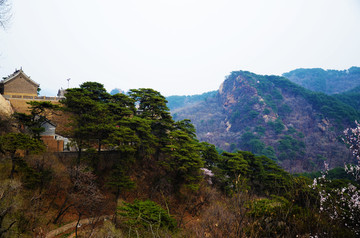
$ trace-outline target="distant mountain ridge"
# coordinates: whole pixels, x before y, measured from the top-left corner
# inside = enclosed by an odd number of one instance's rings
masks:
[[[185,96],[176,96],[178,95],[166,97],[166,99],[168,102],[167,104],[170,109],[171,110],[175,110],[175,109],[184,107],[192,105],[196,103],[197,103],[208,100],[207,99],[207,98],[215,96],[217,93],[217,91],[212,91],[201,94]]]
[[[191,119],[197,130],[198,138],[202,141],[207,141],[225,150],[235,150],[239,149],[251,151],[256,154],[262,154],[278,161],[286,170],[294,172],[310,171],[322,168],[325,159],[332,167],[342,165],[346,161],[352,160],[348,150],[339,140],[344,128],[352,126],[355,120],[359,119],[359,112],[339,99],[322,93],[313,92],[298,85],[283,77],[258,75],[245,71],[234,71],[225,80],[218,91],[205,100],[183,107],[179,107],[172,110],[173,117],[177,120],[187,118]]]
[[[360,67],[352,67],[346,70],[326,70],[319,68],[304,69],[302,68],[291,71],[282,75],[287,78],[291,81],[308,89],[317,92],[322,92],[330,95],[335,94],[341,93],[352,89],[356,87],[360,86]]]

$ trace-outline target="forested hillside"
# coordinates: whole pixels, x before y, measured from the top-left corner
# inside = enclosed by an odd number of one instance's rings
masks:
[[[328,94],[335,94],[344,92],[352,89],[360,85],[360,67],[352,67],[347,70],[324,70],[320,68],[306,69],[297,69],[283,74],[283,76],[287,78],[293,82],[315,92],[322,92]]]
[[[355,109],[359,111],[360,111],[360,86],[357,87],[352,89],[348,91],[338,94],[334,94],[333,96],[339,100],[351,106]]]
[[[354,125],[354,121],[360,117],[357,110],[335,98],[321,93],[312,92],[291,82],[286,78],[275,76],[264,76],[242,71],[237,71],[231,73],[220,87],[217,95],[191,107],[180,108],[172,111],[175,119],[190,118],[194,124],[200,140],[210,142],[222,149],[232,151],[239,150],[247,150],[259,155],[265,155],[281,164],[288,171],[296,172],[317,170],[322,167],[323,161],[327,161],[331,167],[339,166],[352,159],[345,145],[339,140],[342,130],[347,127]]]
[[[295,177],[282,169],[273,159],[243,151],[223,152],[219,154],[214,145],[197,141],[195,128],[188,119],[173,121],[164,97],[156,91],[146,88],[130,90],[128,94],[108,94],[101,83],[85,82],[78,88],[68,89],[61,106],[39,101],[29,102],[29,114],[17,113],[10,117],[0,114],[0,237],[125,237],[307,237],[316,235],[330,237],[357,237],[360,231],[357,221],[360,213],[356,196],[359,192],[356,179],[326,179],[327,170],[320,178],[313,180],[304,177]],[[63,135],[71,139],[75,152],[49,153],[41,140],[42,124],[50,115],[62,117],[63,113],[67,114],[66,120],[57,123],[67,123],[67,130],[62,130]],[[241,93],[230,97],[225,93],[231,89],[241,92],[235,86],[239,80],[248,77],[248,85],[259,84],[263,80],[269,80],[270,84],[257,95],[276,89],[269,86],[285,79],[261,77],[245,72],[235,72],[224,84],[216,97],[224,102],[225,110],[234,111],[236,99]],[[354,145],[360,144],[350,140],[355,132],[348,131],[345,141]],[[274,115],[278,104],[273,104],[267,115]],[[234,117],[232,124],[227,123],[228,131],[241,118]],[[216,103],[214,98],[203,103]],[[249,86],[245,92],[255,92]],[[340,123],[348,119],[336,118]],[[346,169],[354,172],[354,166]],[[305,93],[298,89],[299,94]]]

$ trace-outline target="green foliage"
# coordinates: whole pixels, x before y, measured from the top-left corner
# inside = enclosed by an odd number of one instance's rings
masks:
[[[354,176],[353,176],[345,171],[344,167],[335,167],[337,168],[330,169],[327,173],[326,177],[330,180],[346,180],[355,182]],[[321,171],[317,171],[315,172],[311,172],[296,174],[296,176],[303,176],[312,179],[321,177],[322,175]]]
[[[360,86],[358,86],[348,91],[338,94],[331,95],[335,98],[348,105],[352,107],[358,111],[360,111]]]
[[[277,112],[278,110],[276,102],[274,101],[272,95],[270,94],[266,94],[264,97],[264,99],[266,103],[266,105],[270,107],[274,112]]]
[[[242,175],[244,176],[248,174],[249,170],[249,166],[247,161],[246,161],[241,153],[235,153],[223,152],[221,155],[222,159],[222,163],[223,169],[225,169],[227,175],[234,179]]]
[[[109,105],[113,112],[119,113],[119,109],[121,106],[121,102],[117,106],[118,97],[114,96],[113,101],[110,94],[107,93],[103,85],[95,82],[85,82],[78,88],[67,89],[66,98],[61,101],[65,106],[65,110],[71,112],[72,116],[72,122],[73,130],[71,135],[68,135],[76,142],[80,152],[84,148],[91,147],[91,141],[96,141],[98,145],[98,151],[100,151],[102,146],[109,137],[111,133],[115,130],[116,123],[111,113],[110,115]],[[121,114],[115,118],[121,117]]]
[[[274,89],[272,92],[272,97],[277,100],[283,100],[283,97],[280,91],[278,90],[280,89]],[[280,108],[279,109],[280,111]]]
[[[125,219],[124,223],[128,225],[130,230],[155,229],[159,227],[165,228],[171,231],[175,231],[177,225],[175,220],[169,215],[167,211],[162,208],[154,202],[150,200],[142,201],[136,200],[132,203],[123,203],[124,205],[118,208],[120,215]]]
[[[7,117],[0,115],[0,136],[6,133],[8,133],[12,131],[12,122],[10,118],[8,117]]]
[[[127,95],[119,93],[111,96],[110,100],[109,98],[109,103],[107,104],[109,112],[110,113],[114,116],[114,120],[117,121],[121,120],[134,114],[136,110],[135,107],[135,101]]]
[[[291,127],[288,127],[287,133],[289,134],[293,134],[297,132],[297,130],[293,127],[289,126]]]
[[[231,114],[230,119],[230,123],[232,124],[234,123],[241,118],[241,114],[239,110],[236,110]]]
[[[291,92],[294,96],[298,95],[303,97],[310,103],[311,103],[314,109],[318,110],[325,116],[329,118],[333,119],[337,122],[338,126],[342,123],[350,123],[355,120],[359,118],[358,112],[352,107],[347,105],[335,98],[331,96],[326,95],[322,93],[312,92],[297,85],[284,78],[275,76],[268,76],[267,78],[273,83],[279,87],[283,89]]]
[[[252,133],[250,132],[245,132],[245,133],[241,135],[240,142],[243,146],[244,145],[249,141],[253,139],[258,139],[258,137]]]
[[[95,82],[86,82],[80,85],[80,89],[84,95],[95,101],[102,102],[106,102],[109,100],[110,96],[110,94],[106,92],[106,90],[102,84]]]
[[[267,146],[261,151],[260,155],[263,155],[275,161],[277,161],[277,157],[274,149],[272,146]]]
[[[152,128],[151,127],[152,123],[150,120],[141,118],[135,116],[127,120],[126,120],[124,124],[120,124],[120,129],[122,127],[121,126],[128,127],[133,131],[134,131],[136,135],[140,140],[137,148],[137,158],[147,158],[155,152],[156,147],[158,147],[158,141],[155,136],[152,132]]]
[[[303,209],[298,206],[293,204],[285,198],[280,196],[273,196],[270,198],[264,198],[255,200],[251,202],[249,206],[250,208],[249,216],[255,221],[249,226],[248,230],[255,230],[256,235],[260,237],[294,237],[299,234],[308,232],[305,229],[301,231],[301,225],[302,219],[308,219],[308,221],[315,221],[315,216],[309,214],[308,215],[309,211]],[[294,231],[295,226],[299,230]],[[297,217],[301,216],[301,218]]]
[[[223,152],[221,155],[221,160],[211,169],[215,172],[216,182],[224,191],[231,194],[236,186],[236,182],[239,177],[245,178],[253,191],[259,194],[277,194],[283,191],[290,186],[290,175],[283,170],[272,160],[264,156],[256,156],[249,152],[239,151],[235,153]]]
[[[286,104],[282,104],[278,109],[278,113],[281,115],[286,115],[292,112],[292,110],[290,106]]]
[[[295,159],[300,157],[304,154],[305,144],[304,142],[298,140],[288,135],[284,135],[278,142],[278,150],[280,154],[279,157],[280,160],[291,159]]]
[[[152,89],[148,88],[143,88],[139,89],[131,89],[129,92],[129,96],[137,102],[139,103],[138,106],[139,116],[142,118],[148,118],[152,120],[161,120],[165,122],[170,121],[171,123],[171,115],[170,117],[169,109],[166,104],[167,102],[165,98],[158,92]]]
[[[204,167],[204,162],[200,154],[200,147],[197,141],[189,135],[187,131],[179,130],[175,130],[170,133],[170,144],[166,146],[168,157],[164,159],[161,163],[171,175],[175,187],[178,192],[180,188],[183,185],[187,186],[193,189],[198,189],[198,183],[201,179],[200,172],[200,168]]]
[[[44,189],[45,186],[49,184],[52,179],[53,175],[53,171],[49,170],[51,169],[42,168],[42,166],[38,166],[34,168],[28,165],[28,164],[23,158],[19,158],[16,160],[16,164],[21,175],[21,181],[24,187],[28,189],[32,189],[33,190],[37,188]]]
[[[298,132],[297,136],[300,138],[304,138],[305,136],[302,132]]]
[[[274,148],[271,146],[266,146],[266,144],[260,140],[258,136],[250,132],[247,132],[242,135],[239,143],[239,147],[243,150],[246,150],[251,152],[255,154],[256,155],[264,155],[269,158],[270,158],[275,161],[277,160],[276,154]],[[258,126],[258,127],[254,129],[261,135],[265,132],[265,128],[261,126]]]
[[[313,91],[320,92],[328,94],[334,94],[343,92],[359,86],[358,80],[360,76],[359,67],[351,67],[350,69],[341,71],[335,70],[324,70],[319,68],[309,69],[297,69],[284,74],[283,76],[300,85],[304,87]]]
[[[210,169],[216,165],[220,160],[220,156],[215,146],[206,142],[201,142],[200,145],[200,153],[202,158],[204,162],[206,167]]]
[[[275,131],[276,134],[280,134],[285,128],[284,124],[282,123],[281,119],[277,118],[274,122],[269,120],[268,125],[273,131]]]
[[[166,103],[166,99],[158,92],[150,88],[133,89],[129,91],[129,95],[119,94],[109,95],[102,85],[98,83],[87,82],[76,88],[67,90],[66,98],[62,102],[67,110],[73,114],[72,123],[74,128],[70,136],[74,139],[79,149],[78,164],[81,150],[93,148],[94,144],[98,144],[98,153],[103,145],[109,150],[115,150],[119,152],[122,162],[115,166],[109,179],[109,184],[116,188],[117,193],[127,187],[132,187],[132,183],[126,173],[120,167],[134,160],[156,159],[156,165],[161,165],[169,174],[170,179],[177,191],[184,185],[195,189],[201,179],[200,169],[204,164],[200,152],[201,147],[196,138],[196,130],[189,120],[173,122]],[[95,156],[92,168],[97,169]]]
[[[290,203],[284,197],[274,196],[273,195],[273,199],[269,199],[265,198],[252,201],[251,208],[249,215],[258,218],[266,216],[270,216],[282,210],[284,206],[288,205]]]
[[[255,133],[256,131],[259,136],[263,136],[265,134],[266,130],[263,126],[256,126],[255,129]]]
[[[191,138],[195,139],[196,137],[196,130],[194,126],[189,119],[185,119],[180,121],[175,122],[174,127],[175,125],[175,130],[181,130],[187,133]]]
[[[212,210],[214,217],[223,217],[221,224],[228,222],[228,229],[236,229],[237,237],[245,236],[254,237],[294,237],[298,235],[303,237],[315,234],[341,237],[352,233],[342,224],[331,221],[319,211],[319,198],[316,190],[309,186],[313,181],[304,177],[293,177],[276,164],[277,157],[273,147],[265,144],[262,140],[264,135],[272,134],[264,124],[245,128],[238,145],[234,143],[230,146],[233,152],[225,152],[208,143],[196,140],[196,130],[189,120],[173,121],[167,108],[165,98],[155,91],[150,89],[131,90],[130,95],[119,94],[109,95],[101,84],[88,82],[75,89],[69,89],[67,97],[63,102],[67,110],[73,114],[73,130],[71,134],[82,148],[87,150],[87,154],[90,160],[80,160],[89,164],[99,159],[100,148],[117,151],[118,158],[111,158],[108,163],[114,165],[101,171],[101,166],[91,165],[98,175],[107,174],[96,181],[116,194],[116,201],[122,195],[132,199],[141,194],[142,198],[150,197],[156,201],[165,201],[167,208],[177,212],[181,224],[183,224],[183,214],[203,212],[209,208],[200,209],[205,203],[220,209]],[[63,178],[56,174],[56,170],[44,168],[39,161],[16,157],[16,152],[23,149],[25,155],[42,152],[44,148],[39,141],[28,135],[16,133],[2,133],[0,137],[0,151],[12,160],[17,169],[18,173],[14,181],[18,178],[22,181],[22,188],[32,195],[24,200],[28,206],[21,207],[11,201],[12,197],[0,192],[0,213],[9,207],[12,213],[3,219],[5,226],[16,220],[18,225],[16,229],[23,231],[30,230],[29,223],[41,224],[30,220],[40,220],[43,211],[39,208],[36,212],[25,210],[33,204],[39,203],[38,207],[45,207],[44,221],[50,216],[55,202],[58,207],[57,200],[65,199],[64,209],[75,201],[80,203],[87,197],[82,195],[78,201],[72,196],[80,196],[81,186],[69,187],[63,184]],[[114,221],[115,225],[106,223],[100,235],[151,237],[171,236],[176,229],[176,221],[161,206],[150,200],[142,201],[136,200],[132,203],[125,203],[116,209],[119,215]],[[291,126],[284,133],[284,123],[279,119],[268,125],[274,132],[287,135],[274,137],[281,138],[278,142],[279,159],[301,158],[305,150],[305,146],[298,131]],[[273,80],[281,80],[277,77],[265,76],[260,77],[249,73],[250,83],[259,87],[259,94],[274,106],[279,114],[290,113],[291,107],[280,103],[285,88],[277,89]],[[331,193],[347,184],[345,171],[334,170],[328,172],[341,179],[324,184],[324,191]],[[250,112],[249,118],[255,119],[258,115],[256,111],[251,112],[254,105],[264,103],[253,97],[245,106]],[[41,105],[33,104],[34,115],[45,115],[48,109],[46,104]],[[207,184],[200,172],[203,167],[207,167],[213,185]],[[232,120],[237,122],[245,119],[240,116],[244,111],[234,109]],[[42,204],[46,196],[51,196],[53,191],[59,192],[51,202]],[[40,200],[32,201],[33,193],[28,189],[39,191]],[[78,211],[87,213],[85,204],[76,204]],[[1,167],[1,172],[9,168],[10,163],[5,159]],[[1,189],[8,192],[7,181],[0,181]],[[94,185],[96,176],[91,180],[81,181],[88,186]],[[197,235],[209,233],[208,226],[202,230],[196,230]],[[237,147],[252,151],[235,151]],[[219,187],[225,194],[213,191]],[[321,161],[324,157],[318,156],[314,161]],[[301,88],[296,93],[305,93]],[[313,177],[319,175],[313,174],[305,176]],[[9,193],[16,197],[17,193]],[[212,225],[217,227],[220,222]]]
[[[248,142],[249,150],[250,151],[255,154],[261,154],[262,152],[265,148],[265,143],[258,139],[252,139]]]
[[[128,190],[129,190],[135,187],[135,182],[132,181],[128,174],[128,169],[129,165],[120,163],[116,164],[115,164],[110,173],[110,174],[107,179],[107,185],[115,190],[116,198],[116,203],[121,193],[122,192]]]
[[[31,136],[37,139],[40,139],[40,134],[45,131],[44,126],[43,128],[44,123],[48,122],[49,120],[49,115],[53,113],[54,114],[58,111],[60,110],[60,106],[55,104],[53,104],[49,101],[31,101],[26,103],[30,105],[29,110],[30,108],[30,114],[20,113],[14,113],[14,116],[17,121],[25,127]],[[24,129],[23,132],[27,132]]]
[[[138,106],[137,112],[137,116],[141,118],[146,119],[151,121],[151,126],[152,132],[155,136],[158,142],[163,146],[168,143],[168,131],[172,129],[172,124],[174,123],[170,114],[169,109],[166,104],[167,102],[164,96],[163,96],[158,92],[152,89],[146,88],[139,89],[131,89],[129,92],[129,96],[134,99]]]
[[[12,156],[15,156],[15,152],[18,150],[23,150],[25,151],[29,154],[35,154],[43,152],[45,148],[44,144],[40,141],[32,138],[28,135],[20,133],[9,133],[0,137],[0,151],[6,154],[7,153]]]
[[[256,118],[259,114],[259,112],[252,110],[246,115],[245,119],[246,118],[248,120],[252,120]]]
[[[98,145],[99,153],[103,145],[107,145],[108,148],[140,158],[150,156],[153,152],[159,142],[165,143],[168,137],[167,131],[171,126],[172,120],[167,108],[165,98],[155,91],[151,89],[130,90],[130,96],[118,93],[114,95],[108,94],[103,86],[99,83],[87,82],[76,88],[67,90],[66,98],[61,102],[66,106],[65,109],[73,114],[72,123],[74,130],[70,136],[74,140],[80,149],[92,147],[95,141]],[[135,107],[136,103],[140,104],[137,111]]]
[[[249,210],[248,214],[250,219],[249,225],[245,229],[248,235],[260,237],[306,237],[310,234],[315,234],[327,237],[356,237],[353,231],[342,224],[330,218],[323,212],[319,212],[319,202],[318,191],[309,185],[312,181],[303,177],[292,178],[291,188],[279,196],[272,195],[268,197],[253,200],[248,203]]]

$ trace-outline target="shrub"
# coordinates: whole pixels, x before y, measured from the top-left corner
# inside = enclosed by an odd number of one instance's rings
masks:
[[[124,205],[118,208],[121,212],[118,213],[125,219],[124,223],[128,225],[130,229],[141,230],[148,228],[151,230],[154,228],[158,228],[162,227],[171,231],[174,231],[177,226],[175,219],[170,216],[167,211],[154,202],[150,200],[142,201],[136,200],[132,203],[123,203]]]

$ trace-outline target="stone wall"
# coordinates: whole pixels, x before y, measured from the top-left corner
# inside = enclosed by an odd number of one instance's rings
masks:
[[[118,163],[121,158],[121,153],[117,151],[102,151],[101,153],[100,151],[98,165],[97,169],[101,171],[102,170],[106,170],[111,169],[114,165],[114,164]],[[63,163],[68,166],[75,164],[78,154],[78,152],[61,152],[57,153],[54,153],[60,160]],[[82,152],[82,158],[90,158],[94,156],[94,155],[97,156],[97,154],[92,153]]]

